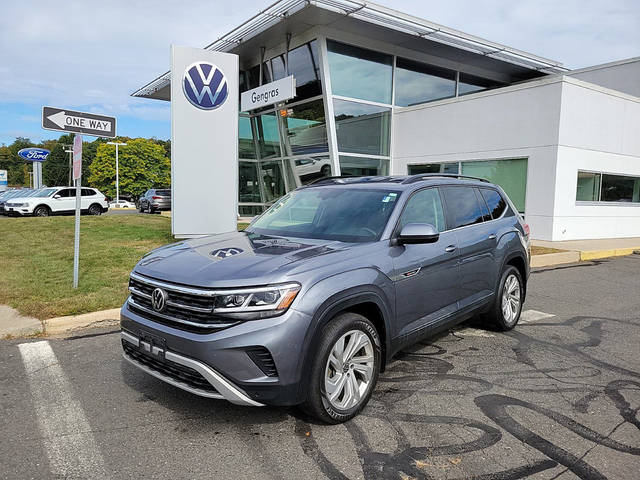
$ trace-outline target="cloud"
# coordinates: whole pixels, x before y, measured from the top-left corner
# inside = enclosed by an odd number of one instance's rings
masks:
[[[135,118],[141,121],[168,121],[168,103],[130,98],[132,92],[169,68],[169,44],[205,46],[267,6],[270,0],[245,0],[238,2],[215,0],[166,0],[159,2],[148,0],[114,0],[101,6],[82,0],[69,0],[63,3],[46,0],[4,2],[0,21],[0,102],[23,104],[30,114],[43,105],[61,106]],[[538,0],[532,1],[494,0],[378,0],[392,8],[520,49],[561,61],[574,69],[640,54],[640,3],[636,0],[603,1],[589,0]],[[25,131],[34,127],[25,124]]]

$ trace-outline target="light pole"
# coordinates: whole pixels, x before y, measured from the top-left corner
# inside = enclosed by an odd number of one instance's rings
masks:
[[[114,142],[107,142],[108,145],[115,145],[116,157],[116,203],[120,202],[119,201],[119,169],[118,148],[120,146],[126,146],[127,144],[128,143]]]
[[[65,153],[69,153],[69,165],[68,182],[68,186],[72,187],[72,156],[73,152],[72,145],[66,145],[66,144],[62,146],[67,149],[64,150]]]

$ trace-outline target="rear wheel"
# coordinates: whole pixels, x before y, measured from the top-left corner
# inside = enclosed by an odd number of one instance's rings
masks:
[[[363,316],[353,313],[343,313],[335,318],[324,328],[318,352],[313,361],[307,399],[302,407],[309,414],[326,423],[335,424],[347,421],[356,416],[369,400],[377,382],[381,361],[381,353],[380,338],[373,324]]]
[[[50,215],[50,211],[48,207],[47,207],[43,205],[36,207],[37,208],[33,211],[34,216],[41,217],[46,217]]]
[[[92,204],[89,208],[88,213],[91,215],[101,215],[102,213],[102,209],[100,205],[96,204]]]
[[[487,316],[493,325],[500,330],[505,331],[513,329],[519,320],[522,308],[522,302],[524,297],[523,284],[522,278],[518,269],[508,264],[502,273],[495,300]]]

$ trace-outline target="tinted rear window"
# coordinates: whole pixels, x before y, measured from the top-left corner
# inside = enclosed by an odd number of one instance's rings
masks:
[[[497,191],[483,188],[480,191],[491,213],[493,219],[499,218],[503,214],[505,210],[507,205],[505,201],[502,197]]]
[[[156,190],[155,193],[157,195],[170,196],[171,194],[171,190],[167,189],[164,189],[160,190]]]
[[[457,228],[482,222],[484,213],[474,188],[472,187],[456,187],[449,186],[440,188],[445,198],[448,224],[453,228]]]

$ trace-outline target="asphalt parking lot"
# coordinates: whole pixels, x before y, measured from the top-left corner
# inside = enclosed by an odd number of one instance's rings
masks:
[[[636,479],[640,470],[640,255],[533,272],[523,322],[507,334],[484,330],[473,322],[400,353],[381,378],[369,405],[356,420],[337,426],[315,425],[295,409],[246,408],[193,396],[145,375],[121,360],[119,334],[112,331],[90,330],[75,338],[0,342],[0,459],[0,478],[216,478],[445,479],[585,478]]]

